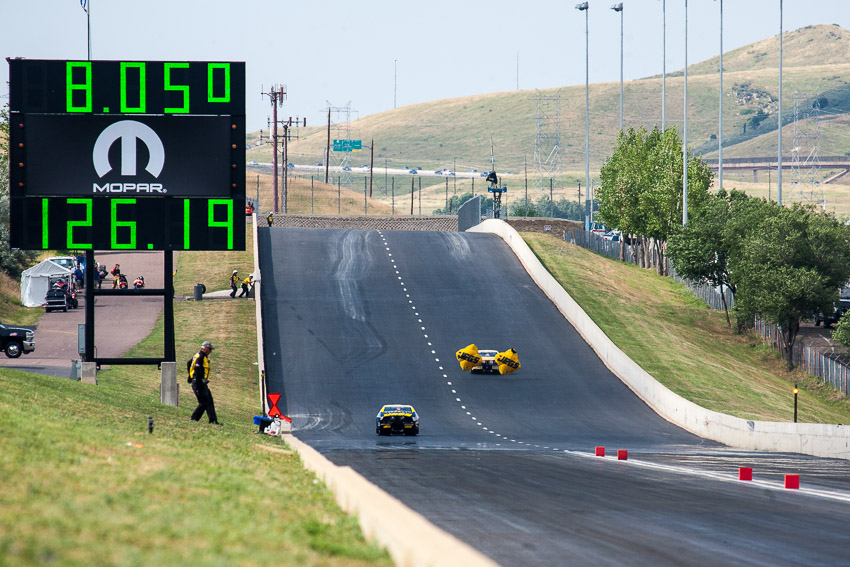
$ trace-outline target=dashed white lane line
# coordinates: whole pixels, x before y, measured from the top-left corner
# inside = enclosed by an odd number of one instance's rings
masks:
[[[395,260],[391,258],[393,254],[389,253],[390,249],[382,232],[378,231],[384,244],[393,269],[402,288],[414,314],[418,318],[417,321],[420,325],[424,322],[419,316],[419,314],[406,287]],[[503,436],[494,431],[489,429],[480,422],[477,422],[477,417],[471,416],[471,412],[466,411],[466,414],[472,418],[476,425],[482,428],[482,430],[495,435],[499,438]],[[457,390],[452,388],[452,382],[447,380],[447,384],[450,388],[452,394],[457,394]],[[460,397],[456,397],[455,399],[457,403],[461,403],[462,401]],[[426,326],[420,326],[420,331],[426,331]],[[429,338],[428,334],[423,333],[423,337],[427,340]],[[439,371],[443,373],[444,369],[442,366],[438,366]],[[462,410],[466,410],[468,408],[464,405],[460,405]],[[436,355],[436,350],[431,349],[431,354]],[[442,373],[443,378],[448,378],[448,374]],[[433,346],[431,342],[427,342],[428,348]],[[439,364],[441,359],[435,358],[435,362]]]

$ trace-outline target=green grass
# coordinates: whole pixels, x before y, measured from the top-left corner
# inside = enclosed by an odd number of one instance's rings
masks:
[[[549,235],[523,232],[523,237],[544,265],[596,323],[628,356],[668,388],[703,407],[746,419],[773,421],[791,421],[793,414],[792,384],[800,383],[799,421],[817,423],[850,423],[850,401],[822,382],[798,370],[788,374],[778,356],[754,337],[738,335],[728,328],[722,312],[710,310],[683,285],[653,272],[605,258]]]
[[[278,564],[336,566],[393,564],[386,552],[364,541],[356,520],[342,513],[329,490],[301,467],[300,461],[279,439],[253,434],[252,418],[259,405],[256,359],[256,331],[253,302],[207,301],[175,303],[175,316],[181,408],[159,404],[159,374],[155,367],[120,366],[98,373],[98,386],[0,368],[0,478],[4,479],[0,500],[0,566],[53,564],[71,566],[249,565]],[[180,368],[205,339],[213,342],[211,387],[222,427],[187,421],[195,400]],[[162,320],[153,332],[127,356],[156,356],[162,347]],[[200,261],[196,276],[217,275],[221,264]],[[193,264],[195,253],[181,253],[178,274]],[[250,254],[233,252],[232,263],[241,267]],[[155,418],[154,434],[147,433],[147,416]]]

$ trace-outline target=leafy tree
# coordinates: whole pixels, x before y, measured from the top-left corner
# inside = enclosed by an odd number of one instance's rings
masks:
[[[729,266],[729,254],[732,247],[729,236],[732,231],[727,231],[733,215],[738,209],[736,205],[748,199],[745,194],[733,190],[730,195],[723,191],[709,196],[701,208],[697,210],[686,226],[680,229],[670,236],[667,248],[668,257],[672,260],[678,275],[702,284],[719,287],[728,326],[732,327],[724,289],[729,288],[734,295],[736,288],[732,281]]]
[[[850,317],[847,311],[841,318],[835,326],[831,333],[832,339],[839,344],[846,347],[850,347]]]
[[[9,214],[9,172],[8,167],[9,163],[8,150],[9,130],[8,103],[0,111],[0,270],[15,279],[19,278],[22,270],[33,261],[36,255],[32,252],[17,250],[11,250],[9,246],[10,235]]]
[[[745,315],[756,314],[779,328],[781,351],[789,371],[793,369],[792,353],[801,320],[810,318],[814,312],[827,311],[838,298],[838,291],[850,275],[850,231],[831,214],[824,214],[809,206],[796,204],[790,209],[762,199],[748,199],[731,223],[730,233],[743,235],[738,245],[730,250],[729,265],[733,284],[737,286],[735,310]]]
[[[648,237],[659,259],[659,271],[663,273],[665,249],[664,244],[682,223],[683,168],[682,144],[674,127],[661,131],[656,128],[649,132],[643,127],[620,132],[615,151],[606,161],[601,170],[601,184],[596,193],[599,204],[599,218],[607,226],[616,228],[629,235],[640,235],[645,245]],[[696,212],[706,200],[712,177],[710,169],[700,158],[692,156],[688,157],[688,198],[689,214]]]

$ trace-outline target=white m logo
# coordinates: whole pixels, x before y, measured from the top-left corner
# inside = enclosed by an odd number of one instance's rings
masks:
[[[164,148],[162,142],[153,129],[142,123],[130,120],[124,120],[112,124],[103,130],[96,140],[93,151],[93,163],[98,176],[102,177],[112,170],[108,157],[109,150],[113,143],[120,138],[121,142],[121,176],[136,176],[136,147],[137,139],[141,140],[148,148],[149,156],[149,162],[145,168],[153,177],[158,177],[164,165]]]

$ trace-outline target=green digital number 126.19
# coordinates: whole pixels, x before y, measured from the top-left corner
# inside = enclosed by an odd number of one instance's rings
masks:
[[[100,249],[119,250],[164,249],[167,242],[182,242],[184,250],[234,250],[234,246],[244,247],[244,243],[235,243],[234,202],[230,199],[152,199],[121,198],[105,199],[81,198],[41,198],[41,249],[62,248],[71,250]],[[65,213],[56,215],[60,210]]]

